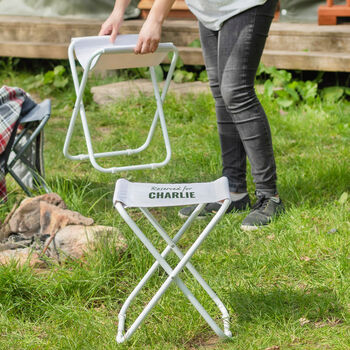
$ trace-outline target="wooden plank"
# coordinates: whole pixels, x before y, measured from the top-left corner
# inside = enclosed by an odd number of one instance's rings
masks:
[[[68,55],[67,51],[69,46],[66,44],[53,44],[33,42],[0,42],[0,51],[2,56],[11,57],[32,58],[55,59],[67,59]]]
[[[0,16],[0,41],[41,42],[52,42],[53,40],[58,43],[68,43],[72,37],[95,35],[99,32],[102,21],[88,20],[57,19],[37,17],[7,16]],[[298,51],[307,50],[345,52],[350,51],[350,25],[328,26],[327,27],[310,24],[272,23],[266,49],[294,50]],[[178,46],[186,46],[194,40],[199,38],[198,25],[196,21],[188,20],[168,20],[164,22],[162,40],[174,42]],[[121,33],[138,33],[144,21],[142,20],[129,20],[124,22],[121,28]]]
[[[327,35],[329,36],[334,35],[341,36],[345,36],[349,35],[350,31],[350,25],[327,26],[319,26],[315,23],[280,23],[272,22],[270,30],[270,34],[277,34],[277,33],[281,34],[290,35],[307,36],[311,35],[316,36],[320,35],[321,36]]]
[[[37,17],[29,17],[25,18],[18,16],[0,16],[0,41],[39,42],[43,42],[69,43],[72,37],[90,36],[97,35],[101,27],[102,21],[72,20],[56,19]],[[190,20],[167,20],[163,26],[162,35],[162,40],[174,42],[179,46],[186,46],[194,40],[199,38],[198,25],[196,21]],[[142,26],[145,20],[128,20],[123,22],[120,33],[127,34],[138,33]]]
[[[324,26],[319,26],[315,24],[273,23],[263,56],[263,62],[268,65],[273,65],[279,68],[290,69],[321,70],[330,71],[350,71],[350,25]],[[62,59],[67,58],[67,48],[71,38],[81,36],[96,35],[100,28],[102,21],[81,19],[70,19],[16,16],[0,16],[0,56],[11,56],[16,57]],[[197,21],[189,20],[166,20],[163,27],[162,41],[171,41],[178,47],[184,63],[190,65],[203,64],[201,49],[187,47],[191,42],[199,37]],[[138,33],[144,21],[140,20],[127,20],[122,26],[121,33]]]
[[[189,9],[186,4],[184,0],[175,0],[175,1],[171,8],[173,10],[185,10],[189,11]],[[141,0],[138,5],[138,8],[143,9],[151,9],[154,3],[154,0]]]
[[[350,53],[346,55],[340,53],[306,52],[295,52],[271,50],[265,50],[263,54],[262,61],[264,64],[282,69],[318,70],[323,71],[337,71],[350,72]],[[30,58],[36,58],[39,54],[41,58],[54,59],[58,58],[63,59],[67,59],[67,45],[63,44],[57,45],[53,45],[33,43],[20,43],[16,42],[4,44],[0,42],[0,52],[7,56],[15,56],[19,49],[21,52],[21,57]],[[184,63],[190,65],[204,65],[202,53],[200,48],[179,47],[179,54]]]
[[[299,52],[287,51],[269,50],[265,50],[262,57],[262,62],[269,66],[274,66],[281,69],[313,70],[320,71],[329,71],[350,72],[350,53],[336,53],[314,52]]]
[[[185,64],[190,65],[204,65],[204,62],[201,48],[181,47],[179,47],[179,55]]]
[[[195,17],[189,9],[186,4],[184,0],[175,0],[169,12],[168,17],[169,18],[179,18],[177,19],[186,18],[195,19]],[[141,18],[147,18],[148,15],[150,10],[154,3],[154,0],[141,0],[138,5],[138,8],[141,9]]]
[[[337,52],[350,52],[350,25],[344,25],[325,27],[321,27],[314,24],[295,24],[287,23],[281,27],[281,23],[273,23],[270,30],[266,45],[266,49],[271,50],[304,51]]]
[[[54,44],[31,42],[0,42],[0,51],[3,56],[11,57],[34,58],[57,59],[68,59],[68,44]],[[201,48],[179,47],[178,46],[179,54],[184,63],[190,65],[204,65]]]
[[[54,43],[62,44],[65,43],[69,43],[72,37],[86,36],[95,35],[99,32],[102,21],[91,20],[87,21],[86,19],[82,20],[54,18],[13,16],[0,16],[0,41],[38,42],[39,43],[45,42],[49,44]]]
[[[322,37],[320,36],[294,36],[286,37],[286,35],[278,35],[270,34],[266,43],[265,49],[272,50],[300,51],[311,52],[315,51],[322,52],[335,52],[339,53],[344,52],[350,52],[350,33],[348,37],[341,37],[333,36],[330,38],[327,36]]]

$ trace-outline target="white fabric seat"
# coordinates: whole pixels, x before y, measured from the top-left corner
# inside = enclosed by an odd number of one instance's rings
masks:
[[[121,343],[128,339],[136,330],[150,311],[173,282],[181,289],[184,294],[203,317],[216,334],[221,337],[231,337],[232,335],[229,329],[229,314],[223,303],[205,281],[190,262],[190,259],[201,244],[225,213],[231,201],[227,177],[223,177],[213,182],[203,183],[169,184],[134,183],[120,178],[116,184],[113,201],[115,207],[124,220],[156,260],[152,266],[129,296],[122,307],[118,316],[119,321],[116,342]],[[169,276],[126,332],[125,327],[126,312],[130,304],[160,265]],[[194,211],[173,238],[169,236],[147,208],[152,207],[163,207],[187,205],[198,204]],[[185,254],[175,245],[208,202],[223,201],[221,208],[213,217],[205,228]],[[187,268],[216,304],[221,312],[223,321],[223,331],[185,285],[178,275],[185,266]],[[154,246],[128,214],[125,208],[134,207],[139,208],[167,244],[166,248],[160,253]],[[171,250],[177,255],[180,261],[173,270],[165,259]]]
[[[136,55],[133,51],[138,39],[138,35],[133,34],[131,35],[118,35],[116,41],[112,44],[107,36],[73,38],[69,47],[68,54],[76,95],[76,101],[68,129],[64,146],[63,152],[66,157],[72,160],[80,160],[89,159],[94,168],[102,172],[109,173],[114,173],[129,170],[136,170],[161,167],[167,164],[171,157],[171,149],[164,116],[163,107],[163,103],[170,84],[178,56],[178,52],[175,46],[171,43],[161,43],[156,51],[153,53],[142,55]],[[94,153],[90,132],[84,106],[83,96],[89,74],[93,70],[100,70],[130,68],[136,68],[139,67],[149,67],[157,108],[146,139],[143,145],[134,149],[116,150],[107,150],[106,152]],[[141,152],[148,147],[154,134],[159,119],[166,150],[166,156],[164,160],[157,163],[152,163],[123,166],[117,166],[106,168],[97,163],[97,158],[111,157],[123,155],[129,155]],[[70,155],[69,148],[78,114],[80,114],[82,124],[87,148],[87,154]],[[160,64],[169,52],[173,52],[171,63],[161,95],[159,89],[156,79],[155,71],[154,67]],[[83,75],[80,83],[78,77],[75,56],[83,69]]]

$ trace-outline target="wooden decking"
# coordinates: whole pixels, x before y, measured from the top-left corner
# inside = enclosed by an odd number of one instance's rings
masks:
[[[267,65],[271,65],[285,69],[336,71],[350,72],[350,25],[320,26],[316,24],[303,24],[279,23],[273,22],[262,60]],[[64,19],[36,17],[12,16],[0,16],[0,56],[59,59],[67,58],[67,48],[71,37],[97,35],[102,21],[90,20]],[[203,64],[201,49],[187,46],[193,41],[199,37],[196,20],[173,20],[169,19],[164,23],[162,41],[171,41],[179,48],[180,54],[186,65]],[[121,29],[121,33],[138,33],[144,20],[126,20]]]

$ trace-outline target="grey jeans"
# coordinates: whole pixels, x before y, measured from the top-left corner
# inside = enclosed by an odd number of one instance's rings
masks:
[[[256,6],[225,21],[220,31],[212,31],[199,22],[201,43],[207,72],[212,93],[215,101],[218,129],[220,139],[223,168],[223,176],[228,177],[231,192],[247,192],[246,175],[246,158],[248,157],[257,192],[270,196],[277,194],[276,183],[276,168],[269,124],[265,113],[255,93],[254,82],[256,73],[276,7],[277,0],[268,0],[264,5]]]

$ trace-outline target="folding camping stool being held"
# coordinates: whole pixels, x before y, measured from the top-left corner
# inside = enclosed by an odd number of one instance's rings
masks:
[[[73,38],[69,48],[68,53],[76,95],[76,100],[70,123],[68,129],[64,146],[63,152],[66,157],[73,160],[80,160],[89,159],[95,169],[107,173],[114,173],[129,170],[136,170],[161,167],[165,165],[169,162],[171,155],[171,149],[164,116],[163,107],[163,103],[172,78],[178,56],[178,52],[175,46],[171,43],[160,43],[156,52],[143,55],[136,55],[133,51],[138,39],[138,35],[133,34],[129,35],[119,35],[114,43],[110,43],[110,36]],[[157,108],[147,137],[145,143],[136,149],[115,150],[98,153],[94,152],[84,106],[83,96],[90,70],[99,70],[129,68],[136,68],[138,67],[149,67]],[[106,168],[97,163],[96,158],[111,157],[123,155],[129,155],[141,152],[148,147],[154,134],[158,119],[159,119],[165,144],[166,152],[166,156],[163,161],[156,163],[141,164]],[[68,151],[77,117],[80,113],[88,154],[71,155]],[[161,95],[158,86],[154,67],[159,65],[169,52],[173,52],[171,63]],[[81,81],[79,82],[74,54],[83,69],[83,75]]]
[[[229,316],[227,310],[220,299],[204,280],[191,263],[190,259],[203,241],[225,213],[231,201],[227,177],[223,177],[213,182],[207,183],[167,184],[132,183],[124,179],[117,180],[113,201],[114,205],[124,220],[153,256],[156,261],[129,296],[122,307],[118,317],[118,331],[116,339],[118,343],[122,343],[130,337],[173,282],[181,289],[184,294],[203,317],[216,334],[221,337],[231,337],[232,335],[229,329]],[[126,332],[124,330],[127,309],[132,301],[160,265],[169,276]],[[196,208],[173,238],[168,235],[147,208],[152,207],[164,207],[189,205],[198,204]],[[180,251],[176,244],[208,202],[224,201],[221,207],[185,254]],[[222,314],[223,324],[223,331],[185,285],[178,275],[185,266],[208,294],[218,307]],[[160,253],[126,212],[125,207],[138,207],[144,215],[167,244],[166,248]],[[175,253],[180,260],[177,266],[173,270],[165,259],[171,250]]]

